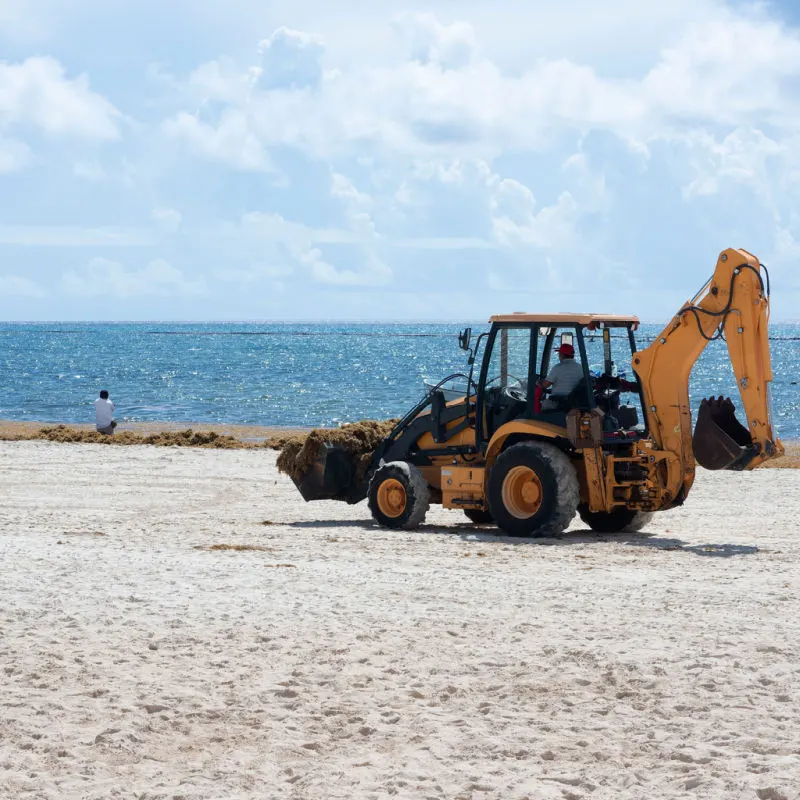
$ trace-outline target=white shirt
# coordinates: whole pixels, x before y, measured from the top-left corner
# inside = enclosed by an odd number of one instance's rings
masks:
[[[115,407],[114,403],[109,399],[98,398],[95,402],[96,414],[96,427],[99,429],[108,427],[111,423],[113,418],[113,414]]]
[[[582,366],[572,358],[566,358],[552,368],[547,376],[546,380],[552,383],[551,396],[565,396],[570,394],[584,376]]]

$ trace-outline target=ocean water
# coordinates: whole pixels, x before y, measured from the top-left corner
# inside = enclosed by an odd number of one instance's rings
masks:
[[[422,396],[424,378],[437,380],[466,369],[466,356],[456,345],[460,324],[396,323],[258,323],[114,323],[0,323],[0,418],[59,423],[93,422],[93,402],[100,388],[107,388],[117,406],[116,417],[122,421],[167,421],[292,426],[331,426],[364,418],[387,418],[402,414]],[[771,325],[770,332],[774,376],[773,407],[775,425],[783,439],[800,439],[800,323]],[[694,408],[704,396],[723,394],[738,397],[724,342],[711,342],[695,366],[690,386]],[[643,325],[636,335],[640,347],[646,346],[663,326]],[[484,323],[474,322],[473,337],[489,327]]]

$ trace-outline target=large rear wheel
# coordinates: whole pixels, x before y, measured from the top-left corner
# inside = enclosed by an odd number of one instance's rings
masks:
[[[395,461],[384,464],[378,468],[370,480],[368,494],[368,504],[373,517],[381,526],[398,529],[410,529],[418,527],[423,521],[430,504],[430,493],[428,485],[419,469],[415,466],[402,461]]]
[[[653,516],[653,512],[645,512],[624,508],[618,508],[610,512],[595,512],[589,511],[587,506],[582,504],[578,510],[582,521],[594,531],[602,533],[637,532],[646,526]]]
[[[544,442],[523,442],[511,446],[500,455],[491,471],[488,493],[489,508],[499,527],[510,536],[539,536],[559,534],[569,525],[577,510],[580,494],[577,475],[574,467],[567,456],[555,446]]]

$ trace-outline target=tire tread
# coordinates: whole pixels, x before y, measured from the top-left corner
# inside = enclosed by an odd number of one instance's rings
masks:
[[[381,526],[399,529],[410,530],[418,527],[423,522],[430,507],[430,489],[427,482],[421,472],[416,466],[403,461],[382,462],[370,480],[368,495],[368,506],[373,517]],[[373,485],[377,488],[378,483],[395,473],[394,478],[397,472],[401,474],[411,506],[411,511],[403,521],[395,524],[386,524],[380,520],[380,511],[377,505],[376,494],[373,490]]]

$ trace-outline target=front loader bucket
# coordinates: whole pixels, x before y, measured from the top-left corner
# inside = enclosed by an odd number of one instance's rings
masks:
[[[292,476],[292,479],[305,501],[330,499],[347,501],[349,503],[357,502],[365,496],[356,482],[352,457],[347,451],[336,445],[324,443],[322,450],[315,460],[303,472],[300,476]]]
[[[696,462],[708,470],[744,470],[758,453],[748,429],[736,419],[734,405],[730,398],[712,397],[701,401],[693,438],[693,449]]]

